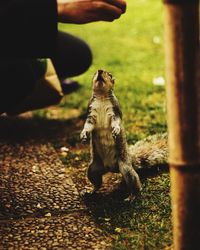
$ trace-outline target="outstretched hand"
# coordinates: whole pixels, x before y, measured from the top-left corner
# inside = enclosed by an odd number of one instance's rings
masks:
[[[96,21],[110,21],[110,22],[120,17],[126,10],[126,2],[123,0],[57,0],[58,6],[58,21],[66,23],[83,24]]]

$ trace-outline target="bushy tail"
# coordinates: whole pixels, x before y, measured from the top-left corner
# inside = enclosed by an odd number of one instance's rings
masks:
[[[132,163],[135,170],[136,170],[140,177],[148,177],[146,176],[157,174],[161,172],[168,171],[168,147],[167,140],[168,138],[167,133],[163,133],[165,134],[156,134],[152,136],[150,136],[140,141],[133,145],[130,145],[129,148],[130,154],[132,159]]]

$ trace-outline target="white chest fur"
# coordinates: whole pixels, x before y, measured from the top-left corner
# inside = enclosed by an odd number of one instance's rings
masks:
[[[113,108],[112,104],[109,99],[97,99],[92,103],[91,110],[91,114],[95,119],[96,123],[95,127],[96,129],[101,128],[99,129],[111,128],[111,117],[114,115]]]
[[[112,135],[111,120],[114,115],[113,108],[113,106],[109,99],[104,99],[100,100],[96,99],[92,104],[91,109],[91,114],[94,118],[96,122],[95,123],[94,134],[93,138],[92,138],[95,144],[95,147],[99,156],[104,164],[105,167],[113,168],[116,163],[116,151],[115,140],[114,140]]]

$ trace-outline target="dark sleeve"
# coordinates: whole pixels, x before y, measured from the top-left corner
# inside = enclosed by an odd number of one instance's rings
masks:
[[[0,58],[16,58],[20,57],[33,58],[41,58],[50,57],[54,54],[56,45],[57,29],[57,4],[56,0],[0,0]]]

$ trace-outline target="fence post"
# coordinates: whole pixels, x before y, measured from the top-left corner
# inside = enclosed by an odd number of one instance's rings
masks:
[[[169,136],[169,155],[170,169],[171,187],[172,209],[174,248],[175,250],[184,249],[191,250],[196,249],[200,249],[200,82],[199,75],[200,67],[199,62],[199,0],[164,0],[165,45],[166,59],[167,93],[167,109]]]

